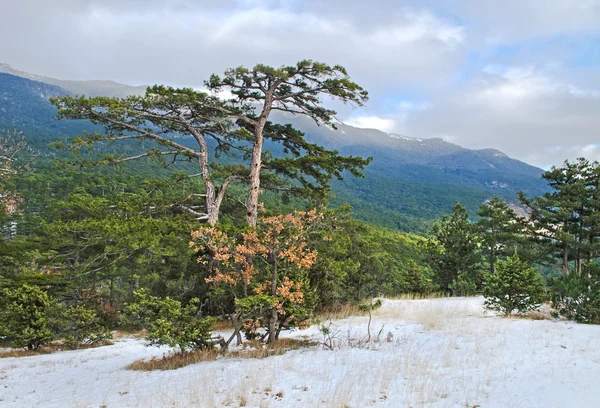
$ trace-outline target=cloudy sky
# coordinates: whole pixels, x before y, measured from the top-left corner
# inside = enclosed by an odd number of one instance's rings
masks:
[[[199,87],[210,74],[234,66],[264,63],[279,66],[307,58],[346,66],[353,79],[369,90],[372,99],[364,110],[342,109],[340,117],[347,123],[417,137],[441,137],[470,148],[497,148],[514,157],[544,167],[581,156],[600,160],[600,0],[373,0],[367,1],[335,0],[0,0],[2,19],[0,26],[0,61],[21,70],[62,79],[111,79],[130,84],[160,83]]]

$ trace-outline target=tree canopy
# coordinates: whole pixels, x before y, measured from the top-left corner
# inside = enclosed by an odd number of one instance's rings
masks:
[[[345,68],[338,65],[333,66],[309,60],[303,60],[294,65],[275,68],[260,64],[251,69],[240,67],[225,71],[224,76],[212,75],[205,85],[214,92],[228,91],[234,96],[226,102],[226,107],[218,107],[251,133],[252,154],[250,166],[247,211],[246,217],[248,225],[255,226],[257,221],[259,196],[261,184],[260,176],[263,166],[263,148],[265,137],[269,132],[268,121],[273,111],[279,111],[287,114],[307,116],[319,124],[334,126],[335,111],[324,106],[320,98],[325,95],[343,103],[361,106],[368,100],[368,92],[351,80]],[[355,160],[344,167],[361,168],[369,162]],[[328,167],[340,160],[326,160],[330,163]]]
[[[57,147],[87,154],[71,163],[85,167],[103,164],[115,165],[138,159],[149,158],[168,166],[180,162],[190,163],[198,169],[191,176],[200,177],[205,188],[190,195],[186,203],[177,203],[179,209],[190,213],[212,225],[217,223],[223,201],[231,184],[237,182],[248,183],[247,223],[255,226],[261,180],[263,188],[322,201],[329,194],[331,178],[342,179],[346,172],[358,177],[370,160],[341,154],[305,140],[304,134],[288,124],[275,123],[269,120],[272,111],[279,110],[289,113],[306,115],[323,124],[332,125],[335,112],[321,105],[320,96],[329,96],[346,103],[361,105],[367,100],[367,92],[351,81],[343,67],[302,61],[295,66],[276,69],[259,64],[252,70],[241,68],[226,71],[223,80],[214,74],[206,84],[213,94],[187,88],[179,89],[162,86],[149,87],[144,96],[132,96],[124,98],[62,96],[50,99],[57,106],[59,119],[85,119],[104,128],[104,133],[88,133],[73,139],[67,144],[57,143]],[[234,98],[223,100],[216,93],[229,88]],[[265,139],[276,151],[264,151]],[[222,155],[238,157],[236,160],[219,159]],[[97,154],[91,155],[86,151],[94,147]],[[204,205],[197,204],[200,198],[204,198]]]

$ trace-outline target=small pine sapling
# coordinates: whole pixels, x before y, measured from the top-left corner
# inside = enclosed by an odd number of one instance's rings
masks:
[[[89,345],[100,344],[112,338],[110,331],[102,324],[96,312],[84,306],[79,305],[66,309],[62,314],[60,334],[61,334],[63,344],[70,348],[75,348],[82,345]]]
[[[362,312],[367,312],[369,316],[369,320],[367,328],[368,330],[368,337],[367,341],[368,343],[371,339],[371,334],[370,329],[372,317],[372,312],[378,309],[382,306],[382,303],[380,299],[378,299],[365,304],[359,305],[359,310],[364,311]]]
[[[515,311],[521,314],[529,311],[538,309],[544,301],[546,297],[545,286],[543,279],[539,272],[520,259],[516,251],[513,256],[508,258],[506,261],[498,263],[496,271],[486,277],[483,292],[485,299],[485,307],[489,310],[497,311],[502,313],[508,317]]]
[[[53,326],[58,309],[56,302],[44,291],[37,286],[24,285],[15,289],[5,289],[2,294],[0,309],[0,338],[9,343],[12,348],[26,348],[30,350],[37,350],[42,346],[47,345],[56,338]]]
[[[159,347],[165,345],[179,349],[182,354],[188,351],[201,350],[212,347],[211,336],[211,330],[215,319],[208,317],[202,317],[200,303],[196,297],[184,306],[178,301],[168,297],[163,299],[149,295],[143,290],[134,292],[134,301],[128,305],[125,310],[127,320],[132,323],[138,323],[149,332],[146,339],[150,345]]]
[[[328,325],[322,324],[319,328],[319,330],[323,336],[323,340],[321,344],[326,347],[330,350],[334,350],[334,340],[339,340],[338,337],[340,330],[334,330],[332,327],[333,323],[330,321]]]

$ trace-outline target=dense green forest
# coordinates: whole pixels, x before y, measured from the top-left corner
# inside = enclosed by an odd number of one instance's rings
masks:
[[[520,217],[503,198],[464,193],[469,201],[456,204],[451,212],[434,200],[424,202],[410,195],[424,189],[430,197],[446,194],[434,185],[386,186],[392,198],[401,197],[407,205],[389,212],[363,204],[357,209],[368,222],[356,220],[353,208],[343,202],[344,193],[333,199],[330,185],[358,179],[369,169],[371,158],[343,154],[311,141],[291,125],[269,121],[272,109],[299,114],[331,126],[335,113],[319,104],[323,94],[361,106],[369,96],[341,67],[304,61],[278,69],[259,65],[252,69],[239,68],[211,78],[206,85],[216,91],[231,90],[238,98],[229,102],[192,89],[149,88],[146,95],[121,98],[54,96],[52,100],[64,122],[88,120],[96,131],[55,143],[53,155],[39,150],[18,132],[3,132],[0,146],[2,150],[0,269],[0,340],[14,346],[35,349],[58,338],[73,346],[104,341],[114,328],[145,328],[151,344],[168,344],[185,352],[248,339],[275,342],[281,331],[306,326],[316,311],[383,296],[393,297],[403,293],[462,295],[485,294],[490,308],[506,313],[526,312],[551,299],[558,314],[586,323],[600,322],[600,291],[597,262],[600,246],[600,165],[582,160],[543,173],[549,192],[531,198],[522,192],[518,199],[529,215]],[[211,337],[211,328],[216,318],[230,320],[234,331],[229,339]],[[419,236],[380,225],[427,232]],[[426,221],[442,211],[449,213],[435,222]],[[480,207],[470,218],[466,207]],[[441,201],[462,195],[461,189]],[[266,140],[278,153],[265,149]]]
[[[285,115],[278,111],[271,115],[275,124],[289,124],[305,133],[305,140],[345,156],[372,157],[372,162],[363,170],[364,178],[356,178],[344,172],[342,180],[332,179],[329,204],[332,208],[345,203],[351,204],[355,218],[372,224],[408,232],[426,233],[432,222],[445,215],[458,200],[472,213],[476,212],[479,204],[495,194],[514,204],[516,192],[523,190],[532,195],[544,194],[547,187],[540,178],[542,170],[510,158],[496,150],[470,150],[439,139],[410,139],[388,134],[372,129],[361,129],[339,123],[335,123],[336,129],[330,126],[316,126],[312,120],[301,115]],[[48,146],[53,142],[66,142],[82,132],[103,132],[102,125],[94,125],[85,120],[56,120],[57,109],[47,98],[65,96],[80,91],[51,85],[59,82],[46,78],[50,84],[6,74],[0,74],[0,94],[3,99],[3,108],[0,112],[0,127],[23,130],[30,146],[40,152],[41,156],[65,157],[63,153]],[[94,152],[107,154],[142,153],[146,142],[123,143],[96,145]],[[184,161],[170,166],[142,166],[135,171],[168,178],[174,171],[187,171]],[[208,138],[209,153],[216,162],[226,165],[235,164],[244,159],[243,154],[221,154],[214,158],[218,142]],[[93,95],[114,96],[139,92],[124,85],[113,84],[119,88],[112,93],[105,89],[94,89],[94,82],[85,85]],[[285,148],[280,142],[267,137],[264,142],[264,150],[278,159],[286,156]],[[183,145],[193,148],[196,142],[184,137],[179,140]]]

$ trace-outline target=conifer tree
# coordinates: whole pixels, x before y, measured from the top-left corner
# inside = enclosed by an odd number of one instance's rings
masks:
[[[159,86],[149,88],[144,96],[132,96],[125,98],[87,97],[58,97],[50,100],[57,106],[59,119],[85,119],[104,127],[104,133],[81,135],[66,145],[57,142],[57,147],[77,152],[94,147],[103,154],[74,162],[79,165],[119,164],[148,157],[168,166],[179,161],[188,161],[198,166],[198,172],[192,175],[200,177],[204,184],[204,191],[192,193],[184,203],[178,203],[178,207],[213,226],[217,223],[221,206],[231,184],[242,181],[249,184],[246,219],[249,225],[255,226],[261,178],[263,187],[308,198],[322,199],[329,194],[329,181],[334,177],[341,179],[346,172],[358,177],[369,161],[359,157],[343,156],[336,151],[306,141],[303,133],[289,125],[276,124],[268,120],[272,111],[306,115],[320,123],[333,126],[335,111],[321,107],[319,96],[329,96],[345,103],[364,104],[368,93],[350,80],[344,68],[303,60],[294,66],[275,69],[259,64],[252,70],[241,68],[226,71],[223,80],[214,74],[206,84],[214,92],[228,88],[235,97],[225,102],[217,96],[186,88],[181,89]],[[282,146],[282,151],[278,155],[262,154],[265,139]],[[217,158],[222,153],[237,155],[236,165],[225,165]],[[204,206],[194,205],[193,200],[203,196]],[[132,146],[131,139],[140,142],[140,147]]]
[[[47,344],[55,338],[53,324],[57,314],[57,304],[46,292],[35,286],[24,285],[15,289],[4,289],[0,303],[0,338],[9,342],[13,348],[26,348],[30,350],[36,350],[40,347]]]
[[[459,294],[469,294],[481,285],[481,264],[482,258],[479,249],[480,240],[474,225],[470,223],[468,213],[459,202],[452,210],[452,214],[443,218],[440,222],[433,226],[431,232],[432,238],[425,244],[429,263],[435,274],[435,281],[442,289],[448,291],[452,294],[460,287]]]
[[[486,299],[485,304],[486,309],[502,312],[505,316],[509,316],[515,311],[522,313],[537,309],[545,299],[545,285],[539,272],[520,259],[516,251],[513,256],[509,257],[506,261],[500,262],[495,273],[486,275],[483,292]]]
[[[333,66],[308,60],[303,60],[294,65],[275,68],[260,64],[251,69],[241,67],[227,70],[222,78],[214,74],[206,84],[210,90],[216,91],[229,91],[236,97],[228,101],[226,108],[218,107],[249,131],[252,148],[246,218],[248,225],[255,226],[257,222],[259,197],[261,185],[261,172],[265,164],[263,160],[263,148],[265,140],[271,134],[285,142],[280,135],[282,127],[268,123],[272,113],[278,111],[290,114],[307,116],[317,123],[335,127],[334,121],[336,112],[323,106],[320,98],[324,96],[346,103],[362,106],[368,100],[368,93],[358,85],[351,81],[345,68],[338,65]],[[359,169],[367,163],[359,160],[340,166],[340,158],[336,151],[335,157],[325,158],[329,168],[337,166],[357,174]],[[298,135],[288,126],[286,130],[292,133],[297,140]],[[296,164],[311,164],[309,159]]]
[[[577,275],[581,275],[584,266],[589,263],[599,255],[600,251],[600,166],[598,162],[590,162],[585,159],[581,158],[574,162],[566,161],[562,167],[554,167],[543,174],[543,178],[547,180],[552,191],[541,196],[530,199],[526,197],[524,193],[520,193],[520,201],[531,209],[531,215],[526,224],[528,234],[535,240],[551,249],[557,257],[561,259],[561,267],[565,275],[569,275],[571,262]]]
[[[30,168],[30,163],[19,163],[18,159],[20,155],[28,149],[22,132],[5,130],[0,129],[0,215],[7,213],[13,213],[17,211],[22,198],[15,194],[10,187],[9,183],[14,177],[26,169]]]
[[[476,224],[479,231],[482,242],[482,249],[490,268],[490,273],[494,273],[497,261],[504,259],[509,255],[513,253],[515,249],[521,245],[521,233],[523,228],[514,211],[509,205],[498,197],[494,197],[482,205],[481,205],[477,214],[480,218]]]

